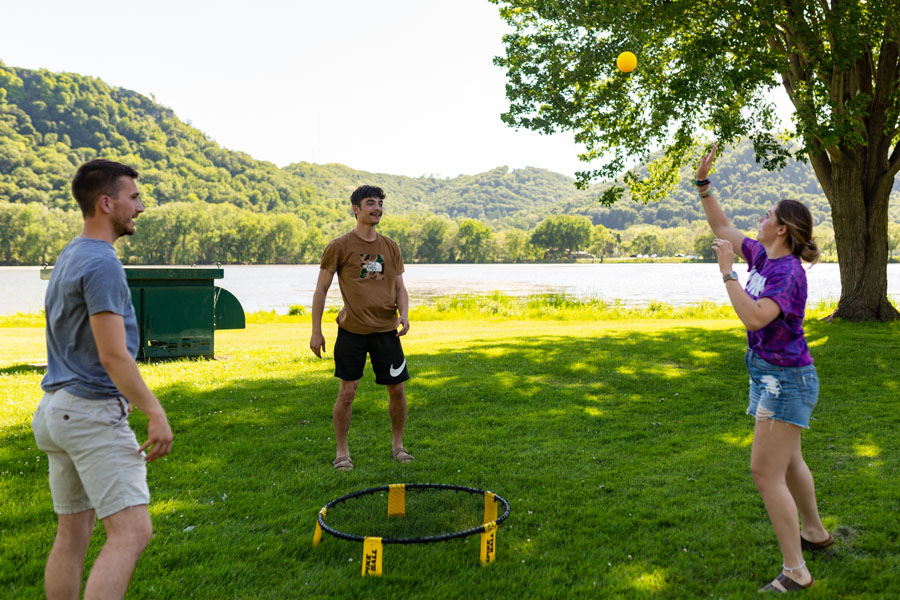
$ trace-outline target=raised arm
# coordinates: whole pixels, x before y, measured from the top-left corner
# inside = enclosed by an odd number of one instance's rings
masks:
[[[324,310],[327,292],[333,280],[334,273],[325,269],[320,269],[313,297],[312,306],[312,332],[310,340],[310,349],[320,358],[325,349],[325,341],[322,332],[321,323]]]
[[[727,293],[738,316],[748,331],[756,331],[763,328],[780,316],[782,311],[777,303],[769,297],[763,297],[754,301],[736,279],[729,279],[725,281]],[[713,241],[713,248],[716,254],[720,270],[723,275],[732,271],[734,251],[730,241],[720,238]]]
[[[742,253],[742,243],[746,236],[731,224],[721,208],[712,192],[711,184],[707,183],[703,185],[698,184],[697,188],[708,223],[716,237],[730,242],[734,250],[735,254],[745,259]],[[718,145],[716,142],[710,152],[702,157],[696,176],[696,181],[702,183],[708,180],[709,171],[714,160]]]
[[[128,351],[123,316],[110,312],[101,312],[90,316],[90,324],[97,348],[100,361],[114,384],[122,395],[148,417],[148,436],[140,451],[150,448],[145,459],[150,462],[169,453],[172,445],[173,435],[162,406],[143,380],[134,359]]]

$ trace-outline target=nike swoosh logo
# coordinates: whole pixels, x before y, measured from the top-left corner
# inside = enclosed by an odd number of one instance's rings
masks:
[[[389,371],[391,377],[396,377],[400,375],[403,371],[406,365],[406,361],[404,357],[404,360],[399,367],[395,369],[391,363]]]

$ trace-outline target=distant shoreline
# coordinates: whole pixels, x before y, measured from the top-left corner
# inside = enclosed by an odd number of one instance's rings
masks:
[[[660,256],[656,257],[637,257],[578,258],[574,260],[501,262],[459,263],[429,262],[406,262],[411,265],[432,265],[449,264],[462,265],[466,264],[479,265],[519,265],[524,264],[545,265],[568,264],[600,264],[631,263],[664,264],[714,264],[715,260],[708,260],[697,258]],[[237,263],[221,263],[217,266],[221,268],[232,266],[304,266],[315,265],[319,263]],[[144,266],[165,268],[202,267],[208,268],[218,265],[204,264],[189,265],[183,264],[161,265],[127,264],[123,263],[125,267],[140,267]],[[0,269],[26,269],[41,268],[45,265],[0,265]],[[837,257],[826,256],[821,258],[819,262],[825,264],[838,264]],[[900,263],[900,257],[892,257],[887,260],[888,265]]]

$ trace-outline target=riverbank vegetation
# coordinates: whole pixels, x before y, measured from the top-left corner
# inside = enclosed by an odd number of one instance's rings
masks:
[[[656,301],[643,305],[627,305],[617,300],[581,299],[558,293],[513,296],[500,291],[486,294],[459,294],[436,297],[426,303],[410,306],[410,321],[510,320],[602,320],[635,321],[650,319],[713,319],[734,318],[734,311],[729,305],[710,302],[700,302],[692,305],[676,306]],[[274,311],[258,311],[245,314],[247,323],[256,324],[290,323],[309,324],[311,317],[309,310],[301,305],[293,305],[285,315]],[[43,311],[36,313],[18,313],[0,316],[0,327],[44,327],[45,319]],[[836,305],[834,299],[809,305],[806,312],[806,319],[821,319],[832,313]],[[339,310],[338,306],[327,306],[322,322],[332,322]]]
[[[652,224],[637,224],[620,231],[591,223],[587,217],[572,215],[548,217],[532,231],[513,229],[495,231],[476,219],[453,220],[441,215],[412,214],[384,217],[379,230],[399,243],[407,263],[505,263],[611,259],[637,257],[675,257],[714,261],[711,245],[713,237],[704,221],[666,229]],[[293,213],[259,213],[225,204],[184,203],[178,202],[150,208],[136,220],[138,233],[117,242],[118,252],[124,264],[182,265],[187,264],[317,264],[328,240],[344,231],[337,226],[313,227]],[[80,213],[31,204],[0,203],[0,265],[29,265],[52,264],[60,251],[82,229]],[[833,229],[826,223],[816,227],[816,237],[826,261],[836,261]],[[900,255],[900,224],[889,225],[889,248],[892,258]],[[349,231],[352,223],[339,223]],[[755,230],[745,231],[755,238]]]
[[[519,598],[591,597],[749,598],[781,568],[777,544],[748,468],[753,421],[746,414],[745,335],[732,313],[707,307],[694,316],[676,311],[658,319],[631,313],[606,321],[572,306],[571,319],[534,320],[527,301],[515,312],[503,297],[450,300],[430,310],[444,318],[428,321],[420,313],[404,343],[412,375],[405,445],[417,459],[406,465],[391,461],[386,395],[367,369],[355,404],[350,446],[356,468],[347,474],[334,471],[331,411],[336,389],[331,358],[316,359],[307,348],[309,318],[298,314],[293,322],[250,322],[246,330],[216,332],[217,360],[182,360],[139,366],[166,408],[176,436],[172,454],[148,467],[154,535],[136,570],[129,595],[138,598],[358,598],[362,597]],[[897,355],[898,324],[825,323],[811,318],[805,324],[823,386],[811,429],[804,434],[804,454],[815,475],[823,520],[838,542],[824,554],[806,557],[818,584],[805,594],[810,598],[881,597],[900,586],[900,521],[895,518],[900,490],[900,458],[889,449],[900,446],[899,390],[891,357]],[[11,598],[40,597],[44,565],[55,531],[45,457],[35,448],[29,422],[40,395],[44,341],[41,327],[0,327],[0,477],[0,563],[0,596]],[[496,563],[480,566],[478,536],[429,545],[385,546],[382,578],[360,578],[361,544],[330,538],[311,546],[316,514],[330,500],[359,489],[401,482],[449,483],[489,489],[510,501],[512,515],[499,528]],[[482,517],[476,505],[411,498],[408,506],[431,511],[430,522],[439,528]],[[402,533],[404,524],[375,509],[365,518],[335,510],[327,515],[332,526],[364,523],[368,533]],[[105,537],[99,524],[87,556],[91,565]],[[135,410],[130,419],[141,440],[146,436],[146,419]],[[563,297],[544,302],[545,309],[569,310]],[[327,322],[326,340],[334,342],[334,324]]]
[[[80,231],[80,217],[68,185],[79,163],[97,157],[121,160],[137,168],[146,211],[138,220],[138,234],[117,244],[119,254],[127,264],[290,264],[318,262],[326,241],[354,226],[347,199],[351,190],[363,182],[382,186],[388,195],[382,231],[399,242],[407,262],[508,262],[569,260],[576,251],[599,257],[711,255],[703,213],[686,171],[679,186],[668,196],[646,205],[626,200],[607,207],[596,202],[605,185],[578,191],[571,177],[535,168],[513,170],[501,167],[482,173],[451,178],[398,176],[363,172],[339,164],[319,165],[300,162],[282,168],[223,147],[150,98],[82,75],[17,68],[0,63],[0,265],[52,264],[65,244]],[[827,255],[835,255],[829,208],[809,165],[793,161],[776,174],[762,171],[754,161],[752,145],[746,141],[722,153],[717,162],[716,189],[736,227],[754,233],[759,216],[781,197],[789,196],[809,204],[818,225],[817,235]],[[900,186],[890,207],[891,220],[900,224]],[[898,252],[900,225],[895,225],[889,241],[893,254]]]

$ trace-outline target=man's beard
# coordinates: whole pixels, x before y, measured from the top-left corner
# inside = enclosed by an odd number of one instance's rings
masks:
[[[123,221],[114,220],[113,223],[114,232],[117,238],[124,236],[132,236],[135,232],[135,226],[131,223],[132,219],[129,218]]]

